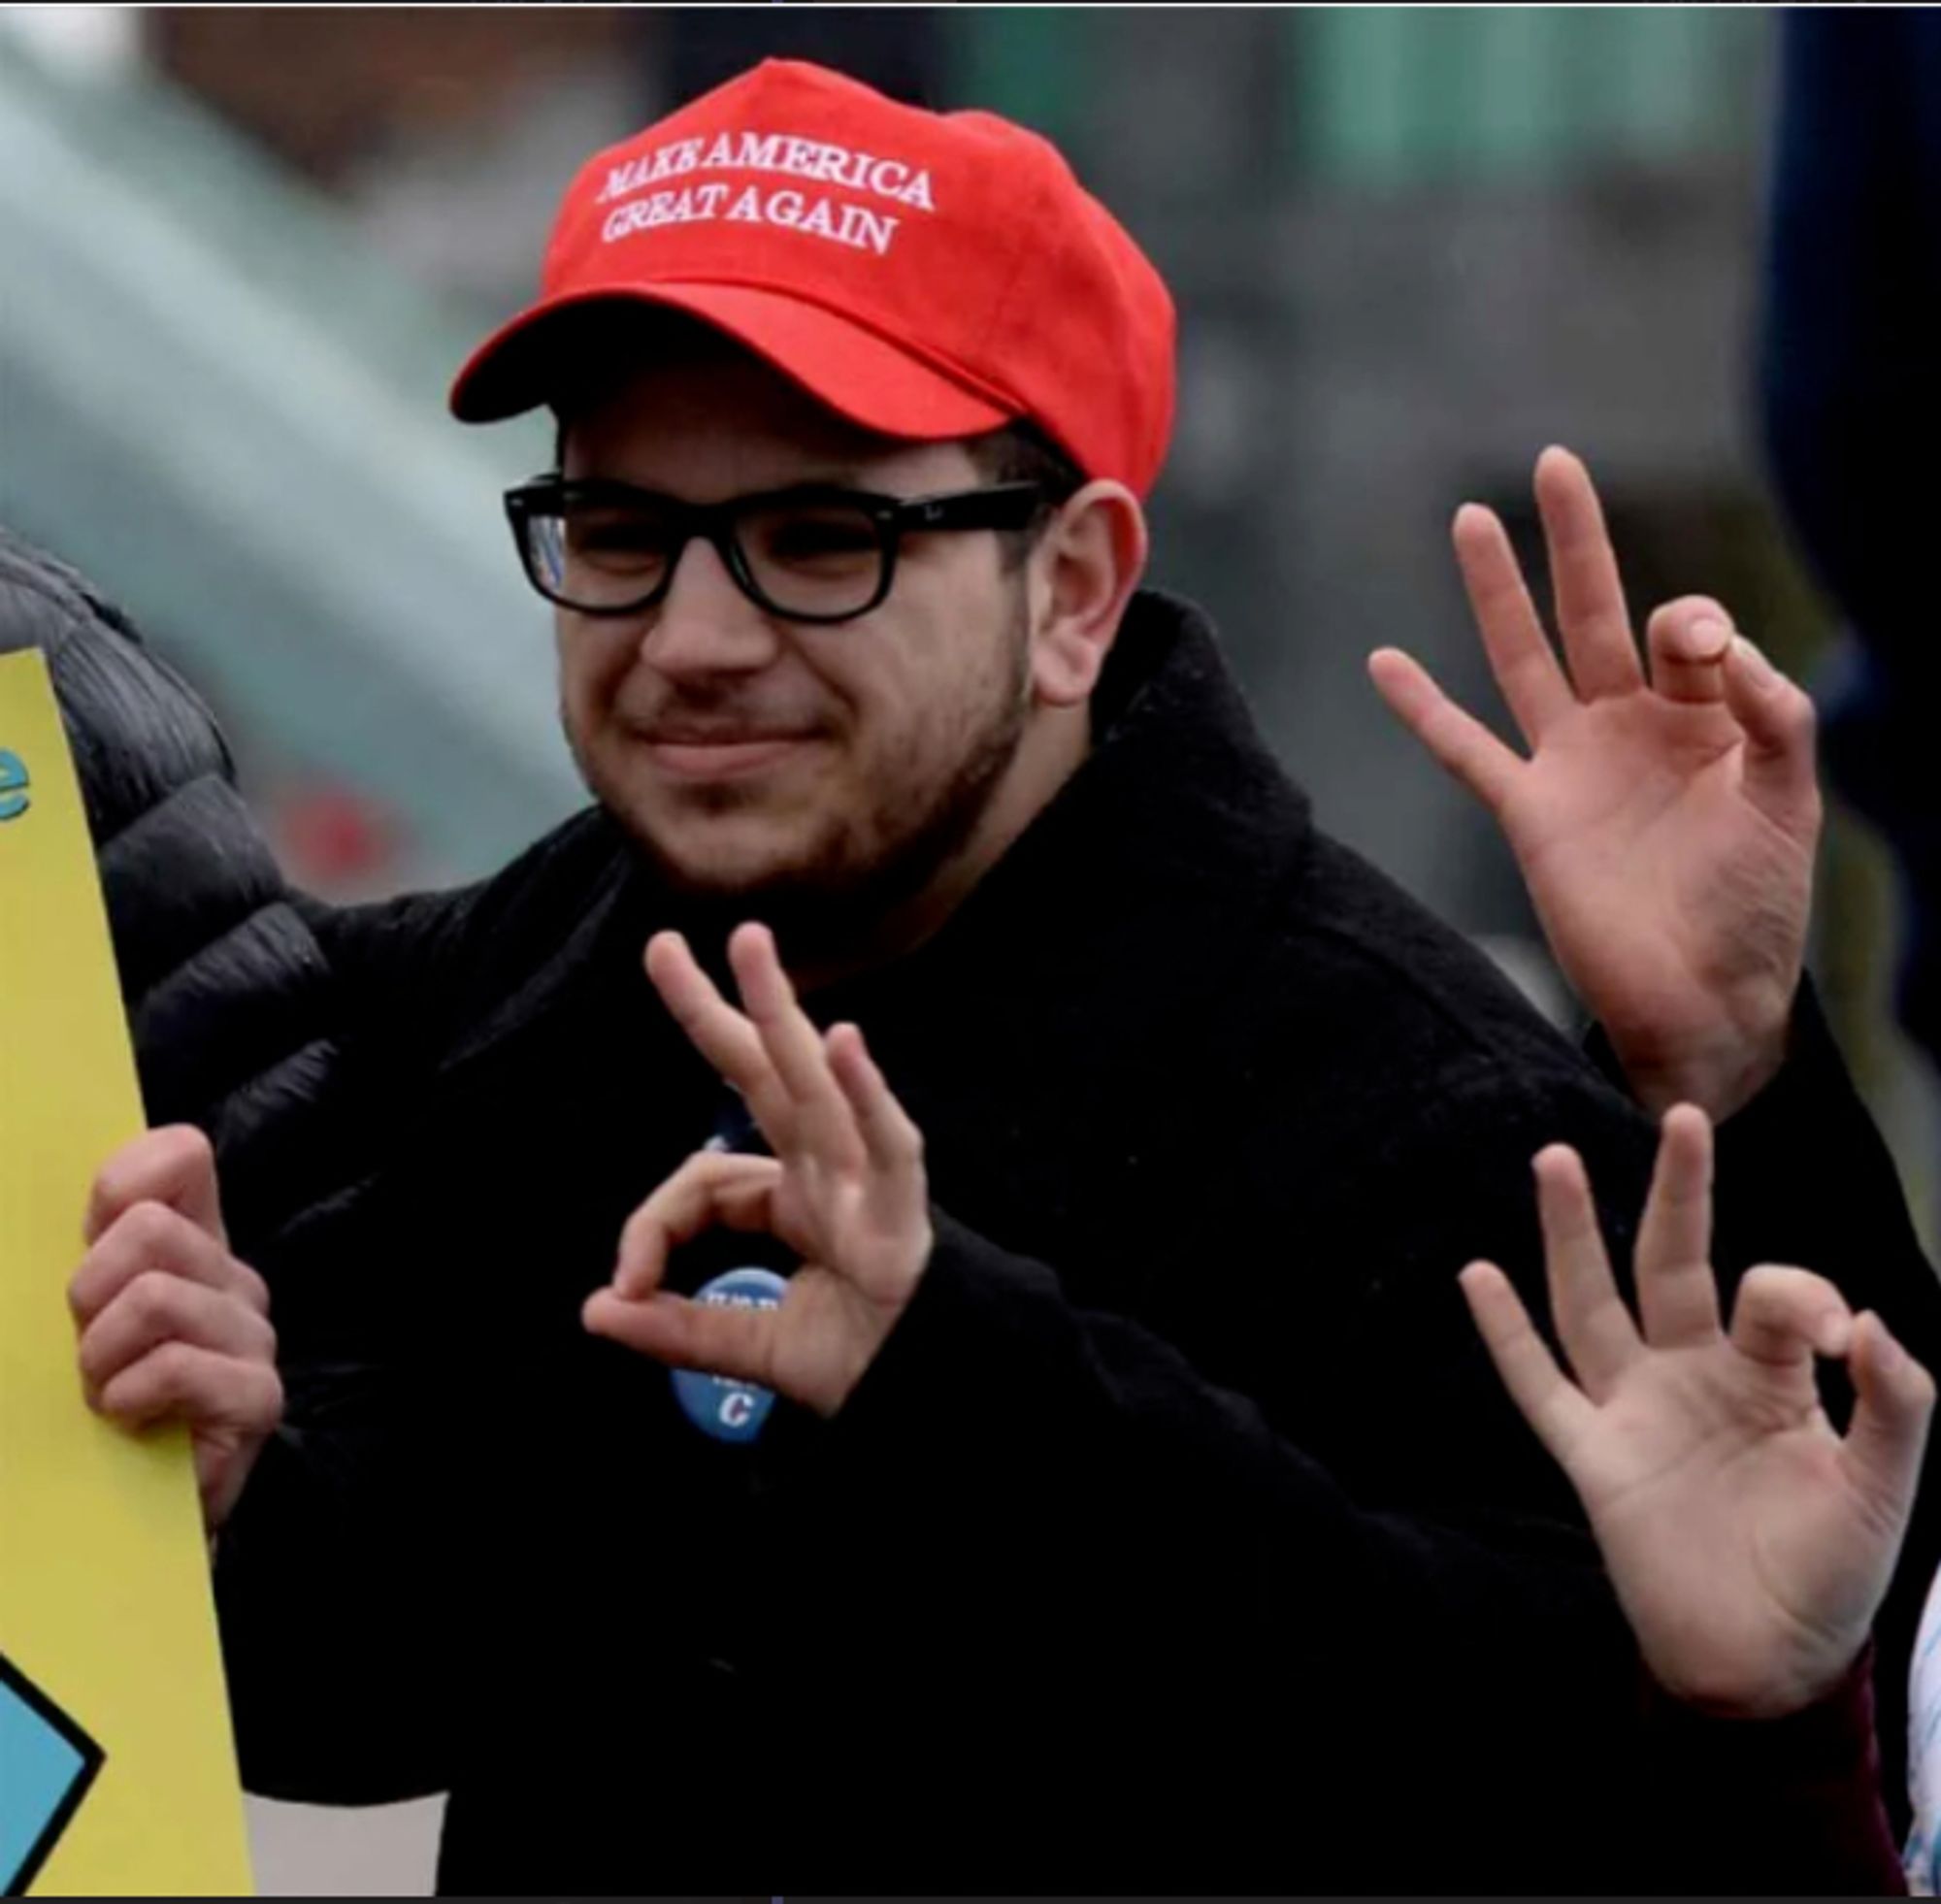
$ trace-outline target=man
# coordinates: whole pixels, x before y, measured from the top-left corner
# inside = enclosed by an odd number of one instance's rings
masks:
[[[1651,1118],[1683,1098],[1721,1119],[1721,1258],[1727,1278],[1767,1255],[1830,1276],[1923,1361],[1941,1355],[1937,1301],[1889,1166],[1798,981],[1818,806],[1804,700],[1735,637],[1716,604],[1662,608],[1649,626],[1646,680],[1582,466],[1548,455],[1538,472],[1568,672],[1550,651],[1497,523],[1464,511],[1457,543],[1493,663],[1534,753],[1522,761],[1443,700],[1418,669],[1377,657],[1379,684],[1444,762],[1492,802],[1529,876],[1556,948],[1610,1037],[1609,1077],[1554,1035],[1481,959],[1313,826],[1253,731],[1209,630],[1185,605],[1137,589],[1171,407],[1171,317],[1161,284],[1128,238],[1043,143],[984,115],[938,117],[809,67],[771,62],[595,160],[571,188],[548,254],[545,296],[461,377],[455,407],[479,420],[550,402],[561,417],[562,469],[508,500],[534,584],[557,604],[564,721],[598,805],[474,890],[313,919],[341,992],[342,1183],[231,1250],[204,1148],[162,1133],[105,1172],[76,1287],[104,1404],[141,1376],[148,1410],[196,1421],[246,1770],[262,1789],[350,1802],[449,1787],[448,1888],[627,1889],[781,1869],[864,1887],[1243,1888],[1423,1874],[1446,1855],[1487,1887],[1567,1864],[1603,1723],[1634,1694],[1634,1656],[1566,1488],[1505,1403],[1464,1314],[1456,1269],[1487,1256],[1532,1298],[1540,1270],[1530,1159],[1555,1139],[1590,1162],[1613,1233],[1628,1237],[1652,1151]],[[929,1144],[930,1191],[947,1219],[925,1286],[976,1295],[985,1246],[1055,1272],[1046,1300],[1074,1316],[1100,1312],[1254,1406],[1328,1480],[1274,1539],[1274,1564],[1231,1552],[1213,1490],[1124,1554],[1126,1592],[1081,1568],[1124,1499],[1019,1500],[1005,1387],[961,1369],[939,1401],[1002,1455],[987,1467],[940,1449],[935,1490],[869,1484],[885,1432],[783,1404],[747,1439],[663,1368],[587,1330],[628,1214],[700,1144],[747,1148],[748,1111],[660,1005],[640,969],[642,948],[675,927],[718,968],[728,927],[758,914],[819,1014],[861,1024]],[[231,1383],[265,1355],[252,1259],[273,1290],[289,1409],[281,1427]],[[1414,1741],[1461,1742],[1426,1787],[1402,1784]],[[1882,1651],[1905,1659],[1905,1610],[1892,1599]],[[1276,1627],[1272,1592],[1292,1579],[1308,1596]]]

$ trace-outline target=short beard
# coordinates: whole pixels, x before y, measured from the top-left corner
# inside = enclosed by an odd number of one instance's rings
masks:
[[[971,837],[1021,745],[1030,710],[1031,661],[1028,603],[1020,580],[1003,639],[995,692],[978,706],[977,725],[953,773],[932,792],[916,821],[900,826],[881,850],[869,857],[852,851],[843,836],[830,838],[817,858],[752,885],[728,890],[697,879],[668,862],[649,839],[636,833],[635,839],[662,884],[677,898],[682,924],[708,964],[736,926],[753,917],[773,929],[792,965],[841,964],[875,940],[881,928],[927,888]],[[880,826],[884,812],[869,816]]]

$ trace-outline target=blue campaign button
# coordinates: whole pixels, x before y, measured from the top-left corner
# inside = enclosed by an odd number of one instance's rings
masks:
[[[756,1385],[700,1371],[674,1370],[673,1389],[681,1407],[699,1428],[719,1440],[735,1443],[750,1442],[758,1435],[776,1398],[772,1391]],[[713,1306],[762,1308],[778,1306],[787,1286],[786,1279],[771,1269],[749,1265],[734,1268],[707,1283],[693,1299]]]

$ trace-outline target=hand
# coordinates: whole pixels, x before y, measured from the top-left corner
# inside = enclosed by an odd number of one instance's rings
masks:
[[[1668,1113],[1635,1255],[1641,1335],[1614,1284],[1581,1160],[1560,1145],[1535,1159],[1552,1316],[1578,1383],[1562,1373],[1505,1275],[1487,1263],[1468,1265],[1461,1283],[1497,1368],[1519,1407],[1576,1488],[1648,1666],[1672,1694],[1724,1714],[1764,1718],[1802,1708],[1831,1689],[1859,1654],[1885,1592],[1907,1524],[1936,1388],[1871,1312],[1855,1318],[1834,1286],[1801,1268],[1757,1266],[1744,1277],[1726,1334],[1708,1257],[1711,1222],[1711,1124],[1689,1105]],[[1837,1436],[1819,1405],[1814,1354],[1847,1360],[1859,1397],[1846,1437]]]
[[[1454,518],[1454,545],[1492,670],[1531,755],[1525,760],[1446,697],[1412,658],[1387,647],[1370,656],[1370,673],[1383,698],[1435,758],[1490,809],[1506,835],[1561,968],[1606,1032],[1639,1100],[1655,1112],[1690,1100],[1721,1120],[1747,1101],[1778,1070],[1801,968],[1822,804],[1815,778],[1812,702],[1734,633],[1727,611],[1708,597],[1688,597],[1660,607],[1648,621],[1649,681],[1636,652],[1614,555],[1589,474],[1573,455],[1553,447],[1537,463],[1535,486],[1552,569],[1564,661],[1554,655],[1500,521],[1490,509],[1468,504]]]
[[[828,1416],[841,1407],[909,1301],[934,1247],[920,1133],[893,1098],[855,1026],[838,1025],[825,1037],[802,1011],[767,928],[746,924],[730,938],[730,956],[748,1016],[727,1004],[677,934],[660,934],[646,947],[647,973],[696,1046],[741,1095],[774,1157],[701,1153],[688,1161],[635,1212],[624,1230],[611,1287],[589,1297],[583,1316],[587,1329],[669,1363],[760,1384]],[[661,1290],[669,1250],[715,1225],[774,1234],[803,1260],[778,1306],[763,1309],[714,1308]]]
[[[84,1225],[87,1252],[70,1286],[70,1302],[80,1335],[80,1366],[87,1404],[127,1428],[181,1423],[189,1428],[205,1525],[214,1533],[231,1512],[261,1448],[281,1418],[282,1398],[266,1286],[256,1272],[230,1255],[221,1217],[213,1151],[201,1132],[181,1125],[149,1132],[118,1151],[95,1179]]]

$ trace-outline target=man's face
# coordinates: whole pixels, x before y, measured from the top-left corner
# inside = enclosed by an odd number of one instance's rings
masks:
[[[557,611],[564,725],[585,779],[680,888],[702,896],[800,899],[909,896],[968,835],[1015,754],[1030,708],[1027,616],[1021,573],[1007,568],[992,532],[905,536],[889,597],[864,617],[824,627],[773,617],[740,592],[714,548],[698,538],[685,548],[666,599],[641,616],[608,619]],[[905,497],[980,486],[985,479],[961,444],[901,444],[855,430],[749,355],[722,350],[651,369],[572,418],[564,446],[568,476],[614,478],[698,504],[806,482],[831,482]]]

